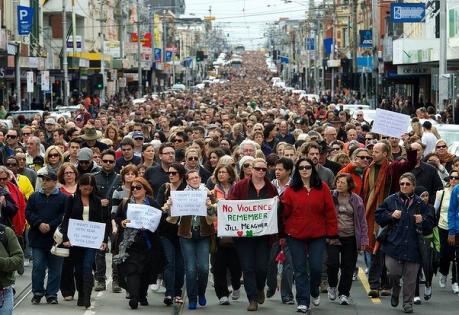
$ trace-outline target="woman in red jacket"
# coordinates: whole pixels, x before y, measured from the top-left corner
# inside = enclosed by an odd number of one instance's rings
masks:
[[[310,297],[312,297],[312,303],[317,307],[320,303],[319,287],[321,279],[323,256],[325,249],[326,241],[337,238],[337,217],[331,193],[326,183],[322,182],[311,160],[303,158],[297,162],[291,183],[282,196],[283,209],[281,214],[284,226],[284,231],[287,236],[287,243],[291,251],[296,285],[296,299],[298,304],[297,312],[308,313],[310,306]]]
[[[270,249],[270,235],[233,238],[236,249],[238,253],[244,280],[244,286],[249,302],[248,311],[258,311],[258,304],[263,304],[265,300],[264,288],[266,283],[267,271]],[[272,198],[277,196],[277,190],[266,176],[267,170],[267,162],[263,159],[257,158],[251,161],[252,173],[250,177],[245,178],[234,185],[230,191],[227,199],[232,200],[251,200]]]

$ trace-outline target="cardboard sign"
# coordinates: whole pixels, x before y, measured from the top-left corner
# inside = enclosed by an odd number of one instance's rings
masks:
[[[376,109],[376,115],[375,119],[373,123],[372,132],[387,136],[392,137],[400,138],[403,134],[407,132],[411,120],[409,115],[401,114],[399,113],[381,109]]]
[[[72,246],[77,246],[81,247],[99,249],[104,239],[105,229],[105,223],[92,222],[80,220],[70,219],[69,222],[68,233],[68,237]]]
[[[192,215],[197,216],[207,216],[207,208],[206,204],[207,196],[207,191],[200,191],[190,190],[188,191],[171,191],[171,198],[172,202],[171,215],[172,217],[176,217]]]
[[[162,214],[162,211],[150,206],[146,205],[129,203],[127,209],[127,214],[126,218],[132,222],[126,224],[127,227],[137,229],[146,229],[152,231],[150,232],[155,232],[160,222]]]
[[[221,237],[225,236],[240,237],[252,237],[265,235],[278,234],[277,206],[278,204],[278,197],[258,200],[220,200],[217,206],[218,216],[218,236]]]

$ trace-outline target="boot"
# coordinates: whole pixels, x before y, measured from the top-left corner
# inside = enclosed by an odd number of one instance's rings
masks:
[[[81,274],[77,274],[75,275],[76,285],[76,289],[78,293],[77,307],[78,306],[84,306],[84,302],[83,283],[83,279]]]
[[[88,309],[91,305],[91,297],[92,289],[94,285],[94,281],[92,273],[85,273],[83,276],[83,306],[87,307]]]

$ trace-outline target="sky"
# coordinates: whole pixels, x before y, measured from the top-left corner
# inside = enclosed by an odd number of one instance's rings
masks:
[[[263,45],[265,41],[263,34],[269,26],[268,24],[278,20],[281,17],[287,17],[291,19],[295,19],[304,18],[309,0],[290,0],[291,2],[286,4],[284,0],[185,0],[186,8],[186,12],[184,17],[192,16],[199,17],[210,16],[209,7],[211,7],[212,16],[215,16],[214,25],[222,28],[229,36],[228,38],[231,44],[243,44],[248,49],[255,49]]]

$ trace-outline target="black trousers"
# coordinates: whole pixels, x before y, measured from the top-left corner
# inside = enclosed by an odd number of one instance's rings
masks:
[[[358,255],[355,236],[351,236],[349,237],[340,237],[339,240],[342,244],[337,246],[333,245],[327,245],[327,268],[328,282],[330,287],[338,287],[338,294],[341,295],[350,296],[350,291],[352,284],[352,279]],[[341,269],[339,284],[338,286],[338,274]]]
[[[234,246],[218,246],[217,250],[214,255],[212,272],[214,276],[214,286],[216,294],[219,299],[224,296],[229,296],[227,271],[229,271],[231,284],[233,290],[239,290],[241,286],[240,280],[242,275],[242,273],[238,255],[236,250]]]
[[[448,237],[448,230],[446,230],[439,228],[440,248],[440,266],[439,270],[442,275],[447,276],[449,273],[450,266],[452,262],[452,283],[457,283],[457,264],[455,261],[455,247],[449,245],[447,241]]]
[[[368,273],[368,278],[371,290],[391,289],[391,286],[387,277],[387,271],[385,265],[385,254],[379,249],[376,254],[372,254],[371,264]]]
[[[74,260],[75,258],[71,250],[71,253],[69,257],[65,257],[63,262],[61,275],[60,288],[61,293],[63,297],[70,296],[74,296],[76,288],[75,287],[75,279],[74,266],[75,268]]]

